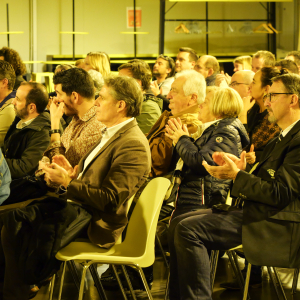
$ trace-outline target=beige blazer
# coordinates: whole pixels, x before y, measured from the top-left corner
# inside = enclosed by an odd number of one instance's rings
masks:
[[[15,117],[14,105],[12,103],[13,98],[10,98],[0,109],[0,147],[2,147],[4,143],[4,139],[9,128],[13,121],[14,121]]]
[[[112,246],[121,234],[127,223],[128,200],[134,195],[147,178],[151,167],[151,160],[149,144],[146,138],[138,126],[136,120],[133,120],[120,129],[100,150],[83,172],[80,180],[76,179],[72,180],[67,191],[67,195],[68,199],[88,205],[91,209],[92,213],[92,220],[88,230],[88,234],[91,241],[101,247],[107,248]],[[81,160],[79,164],[78,172],[81,173],[83,168],[83,163],[93,149],[91,149]]]

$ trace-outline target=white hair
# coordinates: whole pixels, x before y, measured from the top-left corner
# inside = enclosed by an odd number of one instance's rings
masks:
[[[249,70],[243,70],[235,72],[238,74],[242,74],[244,83],[249,84],[253,81],[253,78],[255,74],[253,71]]]
[[[91,69],[87,71],[88,72],[92,79],[94,83],[95,91],[95,95],[98,95],[100,91],[104,85],[104,81],[103,77],[101,73],[95,70]]]
[[[180,77],[184,77],[186,80],[184,84],[183,85],[183,89],[185,96],[188,96],[192,94],[196,94],[197,96],[197,100],[198,104],[200,104],[205,101],[206,91],[206,83],[203,75],[194,70],[183,70],[175,75],[175,79],[179,78]]]

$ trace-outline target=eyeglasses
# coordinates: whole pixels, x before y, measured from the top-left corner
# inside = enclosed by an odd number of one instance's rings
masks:
[[[263,100],[265,101],[267,99],[272,103],[276,101],[275,96],[278,95],[284,94],[285,95],[292,95],[295,93],[269,93],[265,95],[264,94]]]
[[[232,83],[228,85],[231,87],[233,87],[240,84],[250,85],[246,83],[232,82]]]

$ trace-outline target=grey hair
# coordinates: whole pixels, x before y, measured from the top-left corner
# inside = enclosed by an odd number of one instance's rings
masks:
[[[256,73],[250,70],[240,70],[242,71],[238,71],[234,74],[238,73],[242,74],[243,78],[243,80],[244,80],[246,84],[251,84],[251,83],[253,80],[253,78],[255,74]]]
[[[94,83],[95,91],[95,95],[98,95],[100,91],[104,85],[104,81],[103,77],[101,73],[95,70],[91,69],[87,71],[88,72],[92,79]]]
[[[185,96],[188,96],[192,94],[196,94],[198,96],[197,99],[198,104],[200,104],[204,102],[206,94],[206,83],[203,75],[194,70],[183,70],[175,75],[175,79],[179,78],[180,77],[184,77],[186,80],[184,84],[183,85],[183,89]]]

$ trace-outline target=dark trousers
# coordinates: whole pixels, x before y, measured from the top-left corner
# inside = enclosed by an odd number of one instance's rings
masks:
[[[0,277],[3,281],[4,278],[3,293],[3,300],[28,300],[30,289],[30,285],[24,284],[23,280],[23,276],[19,270],[16,258],[16,249],[18,249],[18,246],[15,241],[11,238],[7,232],[4,227],[1,232],[0,255]]]
[[[169,294],[171,300],[179,299],[184,300],[192,299],[211,300],[210,265],[208,250],[227,250],[242,244],[242,211],[234,211],[226,213],[213,213],[211,209],[207,209],[195,210],[188,213],[186,209],[182,212],[177,207],[170,224],[168,240],[169,240],[170,258],[170,279]]]

